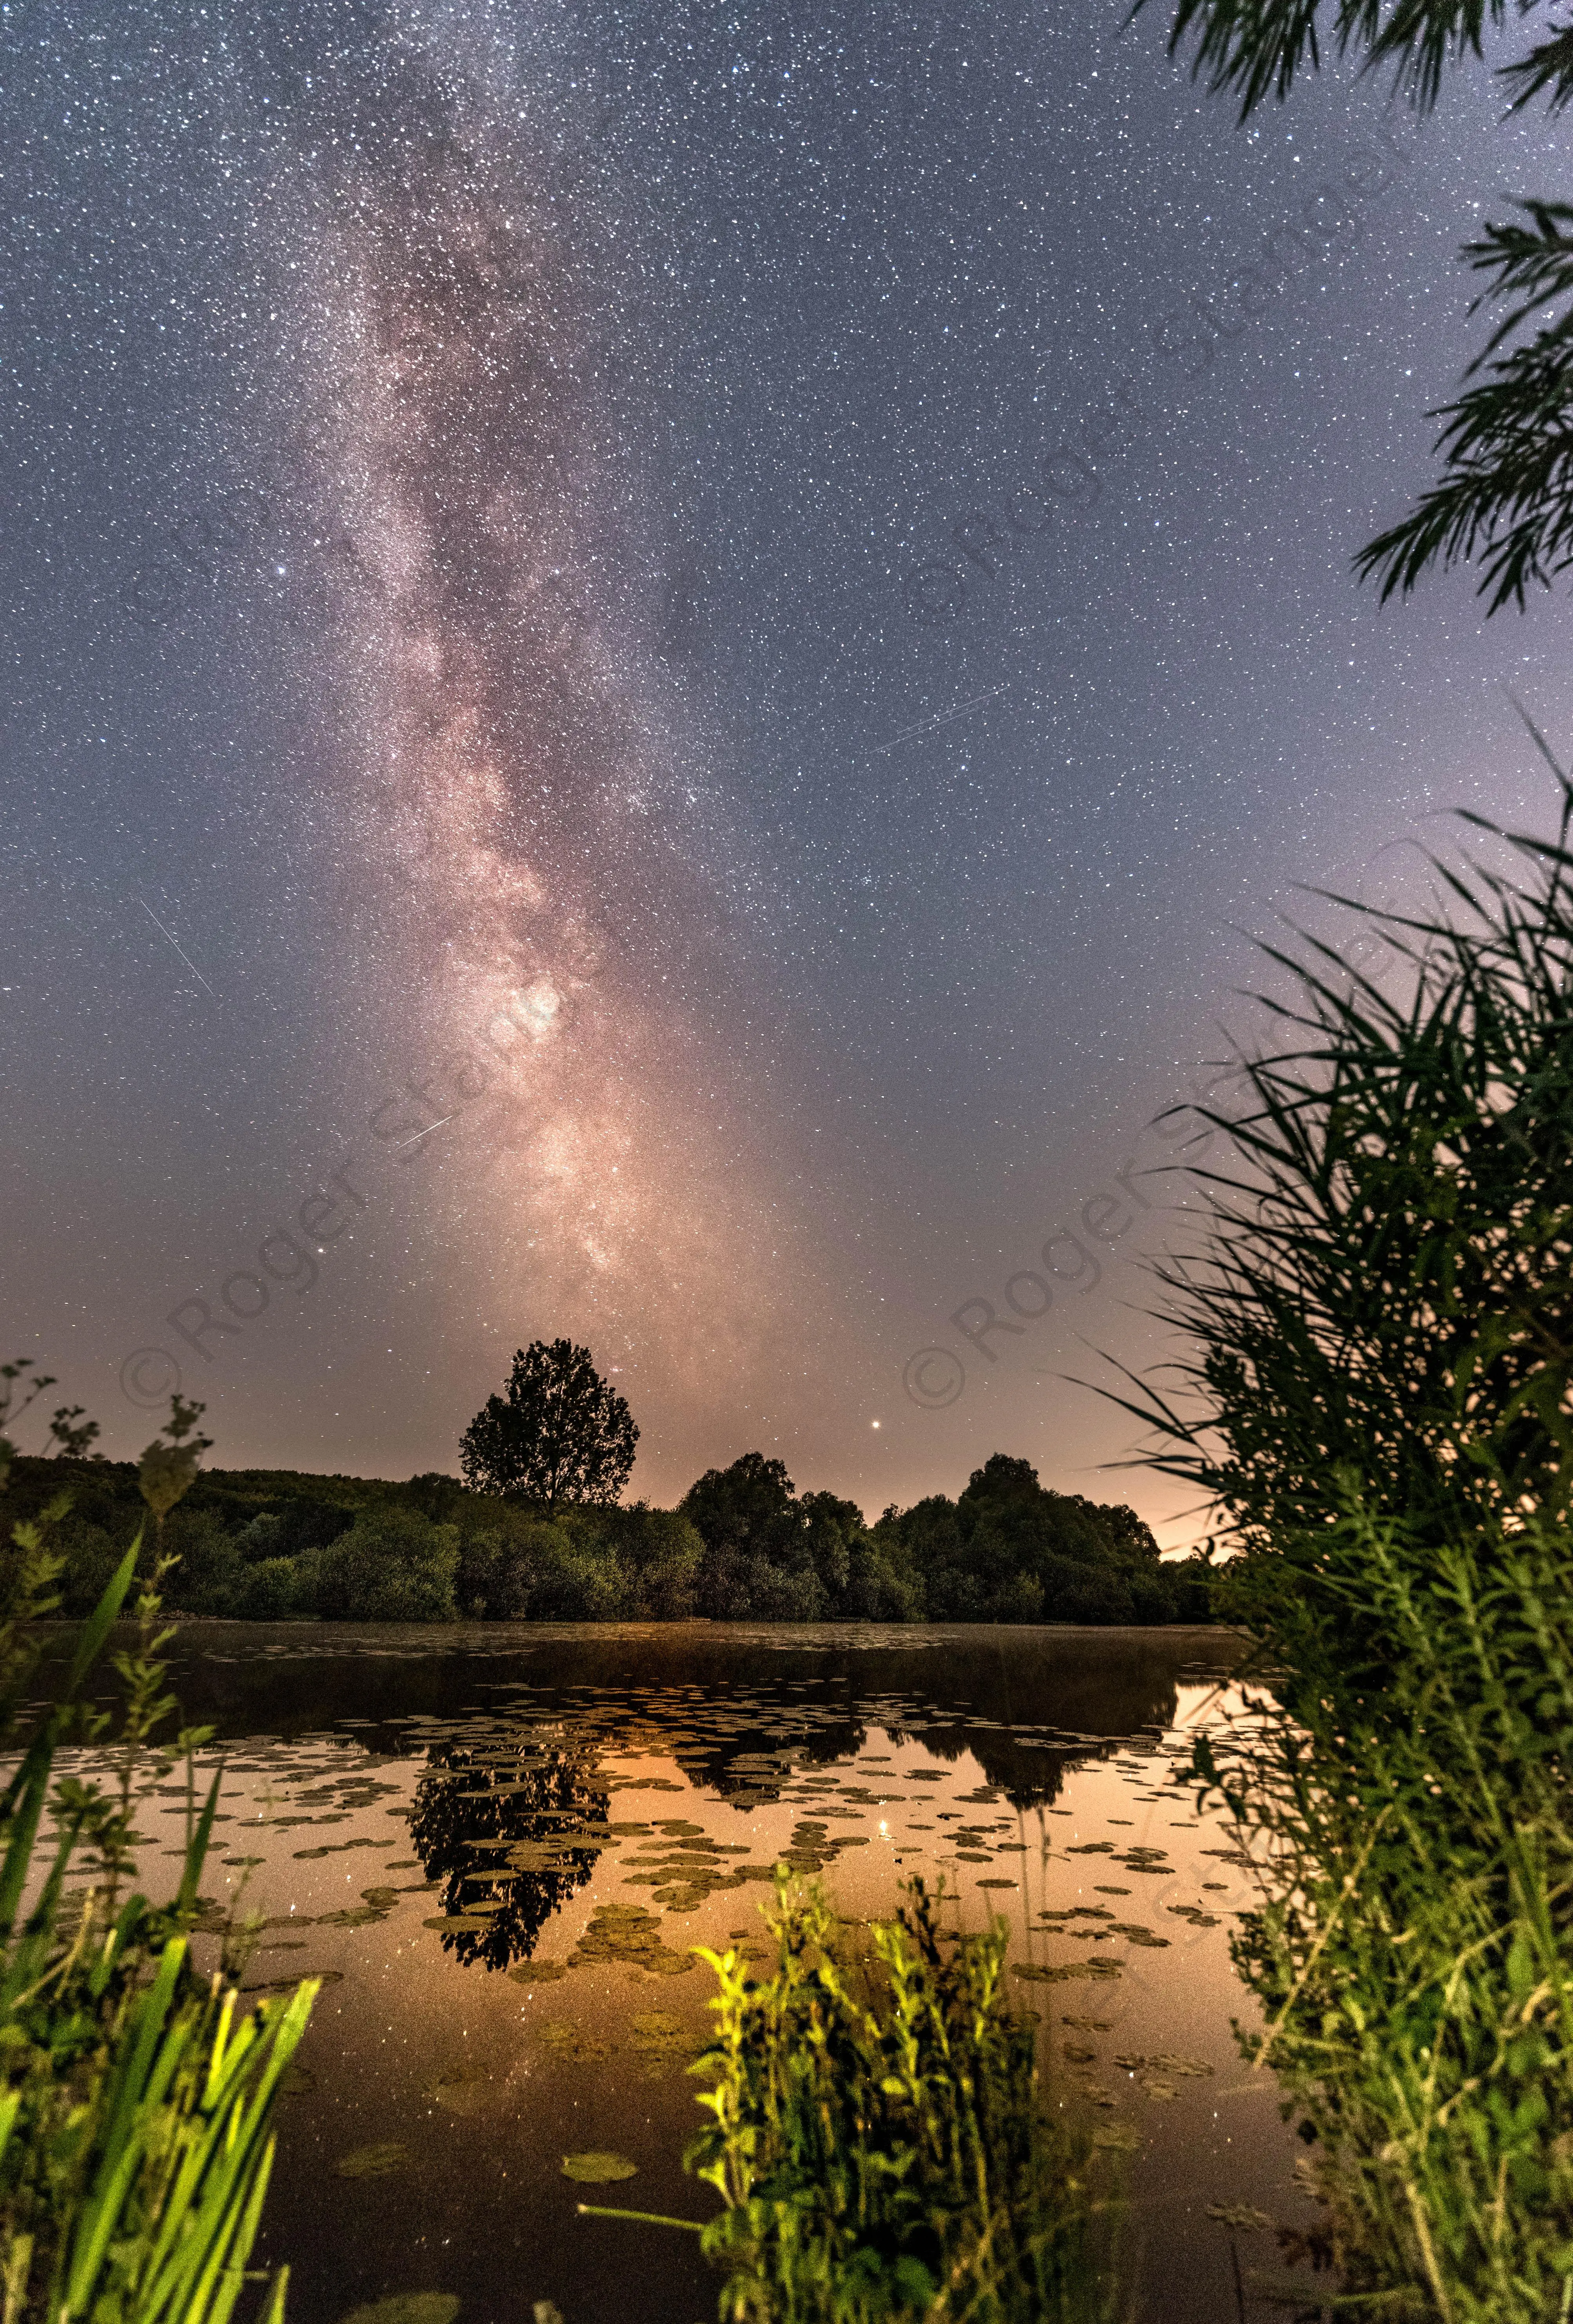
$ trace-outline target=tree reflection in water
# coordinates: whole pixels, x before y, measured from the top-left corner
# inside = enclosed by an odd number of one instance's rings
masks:
[[[586,1779],[595,1772],[595,1761],[581,1753],[520,1740],[517,1759],[501,1760],[497,1747],[488,1748],[483,1762],[465,1748],[433,1748],[419,1791],[410,1827],[413,1843],[429,1879],[446,1879],[442,1911],[454,1916],[485,1911],[485,1927],[441,1931],[441,1943],[460,1963],[496,1969],[531,1957],[545,1923],[593,1877],[600,1849],[574,1844],[590,1824],[604,1827],[610,1795]]]

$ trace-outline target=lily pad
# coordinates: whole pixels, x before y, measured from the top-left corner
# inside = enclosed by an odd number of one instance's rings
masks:
[[[1208,2205],[1205,2212],[1207,2217],[1238,2231],[1258,2232],[1274,2228],[1276,2223],[1269,2215],[1252,2205],[1242,2203],[1228,2205]]]
[[[452,2324],[461,2304],[457,2297],[439,2292],[400,2293],[353,2310],[340,2319],[340,2324]]]
[[[511,1979],[528,1986],[552,1982],[565,1978],[568,1972],[564,1964],[554,1961],[520,1961],[506,1972]]]
[[[602,2184],[625,2180],[637,2174],[638,2166],[627,2158],[613,2152],[593,2150],[563,2156],[562,2174],[579,2183]]]
[[[422,2089],[422,2096],[459,2116],[472,2116],[483,2110],[491,2102],[496,2089],[491,2075],[483,2066],[465,2060],[444,2070]]]
[[[348,2179],[381,2178],[391,2175],[407,2167],[412,2159],[409,2148],[400,2142],[382,2142],[356,2149],[344,2156],[333,2166],[336,2175]]]
[[[603,2060],[611,2055],[611,2044],[599,2037],[585,2033],[568,2021],[552,2020],[540,2028],[542,2040],[559,2053],[575,2062],[594,2061]]]

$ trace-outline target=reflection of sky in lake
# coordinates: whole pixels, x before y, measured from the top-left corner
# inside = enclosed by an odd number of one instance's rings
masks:
[[[1133,2244],[1153,2324],[1210,2324],[1235,2304],[1229,2235],[1207,2207],[1248,2203],[1285,2224],[1306,2218],[1270,2080],[1241,2068],[1228,2020],[1250,2015],[1226,1950],[1250,1883],[1228,1834],[1174,1784],[1189,1725],[1219,1708],[1215,1690],[1186,1667],[1197,1634],[741,1630],[713,1626],[429,1632],[202,1628],[185,1634],[184,1707],[219,1729],[231,1774],[208,1889],[267,1916],[249,1985],[328,1974],[285,2112],[267,2236],[271,2256],[290,2259],[294,2324],[330,2324],[353,2306],[405,2290],[457,2293],[464,2324],[554,2299],[570,2324],[627,2315],[631,2270],[640,2324],[692,2324],[714,2301],[688,2239],[670,2231],[577,2218],[564,2153],[607,2147],[639,2165],[617,2200],[703,2218],[713,2199],[683,2177],[678,2158],[698,2119],[683,2066],[704,2042],[711,1977],[686,1948],[756,1940],[776,1861],[823,1880],[844,1916],[888,1914],[905,1877],[944,1877],[950,1915],[970,1928],[999,1911],[1010,1924],[1012,1998],[1038,2014],[1050,2103],[1087,2109],[1100,2144],[1129,2159]],[[1275,2262],[1266,2230],[1240,2237],[1242,2264]],[[171,1784],[155,1808],[179,1818],[185,1790]]]

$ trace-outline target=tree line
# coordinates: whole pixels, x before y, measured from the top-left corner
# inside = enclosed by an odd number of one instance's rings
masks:
[[[1205,1560],[1162,1561],[1154,1534],[1130,1509],[1045,1489],[1029,1462],[995,1453],[954,1499],[937,1494],[867,1522],[858,1504],[825,1491],[798,1493],[783,1462],[756,1451],[698,1478],[674,1509],[621,1502],[638,1434],[625,1401],[596,1374],[589,1351],[563,1340],[520,1351],[504,1397],[492,1398],[462,1440],[463,1479],[435,1471],[399,1483],[290,1472],[205,1471],[169,1520],[170,1603],[186,1613],[253,1619],[813,1620],[1140,1623],[1209,1620],[1212,1582]],[[95,1604],[140,1520],[134,1467],[65,1455],[14,1463],[8,1516],[31,1517],[71,1471],[73,1508],[60,1529],[65,1610],[79,1614]]]

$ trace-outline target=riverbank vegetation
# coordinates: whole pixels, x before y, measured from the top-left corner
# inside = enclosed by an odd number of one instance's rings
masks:
[[[1374,914],[1390,973],[1355,973],[1322,946],[1297,969],[1297,998],[1276,1009],[1274,1052],[1246,1065],[1247,1105],[1229,1124],[1236,1166],[1213,1172],[1211,1239],[1164,1281],[1195,1351],[1173,1386],[1133,1404],[1163,1441],[1158,1465],[1191,1481],[1219,1511],[1219,1536],[1240,1554],[1219,1581],[1224,1608],[1253,1634],[1271,1679],[1222,1736],[1198,1746],[1195,1775],[1229,1808],[1260,1870],[1263,1901],[1233,1949],[1269,2030],[1246,2047],[1276,2071],[1297,2113],[1329,2226],[1325,2254],[1372,2313],[1459,2324],[1524,2324],[1573,2314],[1573,789],[1560,775],[1564,807],[1556,837],[1513,839],[1502,857],[1436,867],[1449,909],[1412,918]]]
[[[198,1807],[189,1762],[200,1733],[161,1738],[175,1707],[164,1690],[160,1585],[168,1568],[155,1554],[136,1593],[137,1644],[112,1656],[119,1699],[112,1711],[90,1702],[87,1688],[135,1582],[142,1536],[126,1548],[78,1639],[73,1661],[56,1699],[29,1717],[22,1702],[35,1667],[37,1622],[57,1608],[61,1560],[55,1538],[69,1510],[59,1492],[33,1520],[17,1523],[0,1554],[0,1746],[15,1766],[0,1801],[0,2282],[7,2323],[228,2324],[243,2297],[262,2324],[282,2324],[288,2269],[260,2276],[248,2269],[273,2161],[272,2104],[310,2014],[317,1985],[244,2008],[234,1986],[235,1936],[198,1892],[219,1791],[216,1781]],[[183,1858],[175,1895],[156,1904],[135,1886],[134,1819],[147,1794],[185,1757],[189,1803]],[[196,1472],[195,1408],[176,1402],[170,1428],[141,1463],[147,1505],[160,1523]],[[194,1934],[223,1936],[226,1958],[214,1975],[199,1975],[190,1958]],[[60,1752],[84,1745],[106,1774],[60,1773]],[[0,1423],[9,1417],[22,1367],[0,1374]],[[0,1435],[0,1482],[12,1449]]]
[[[1210,1619],[1210,1576],[1202,1561],[1162,1562],[1152,1532],[1129,1510],[1044,1489],[1028,1462],[995,1454],[954,1500],[937,1495],[868,1524],[856,1504],[826,1492],[797,1493],[783,1464],[755,1452],[699,1479],[675,1510],[602,1501],[546,1503],[472,1489],[440,1473],[397,1483],[291,1472],[204,1471],[168,1520],[172,1603],[189,1614],[264,1619],[670,1619],[1159,1623]],[[12,1522],[30,1517],[69,1484],[73,1508],[59,1526],[64,1610],[83,1615],[96,1603],[144,1514],[133,1464],[61,1458],[17,1461],[1,1512]]]
[[[1008,1925],[997,1916],[982,1932],[962,1933],[942,1927],[943,1897],[913,1880],[896,1917],[866,1924],[837,1916],[818,1885],[796,1883],[781,1866],[765,1931],[775,1961],[757,1976],[739,1952],[697,1949],[717,1978],[713,2040],[694,2067],[709,2121],[687,2150],[686,2166],[722,2197],[724,2209],[699,2230],[705,2256],[725,2274],[719,2304],[723,2324],[1104,2324],[1117,2312],[1110,2181],[1097,2184],[1091,2136],[1047,2107],[1037,2063],[1034,2017],[1014,2014],[1004,1997]],[[611,2218],[640,2216],[586,2203],[582,2211]]]

